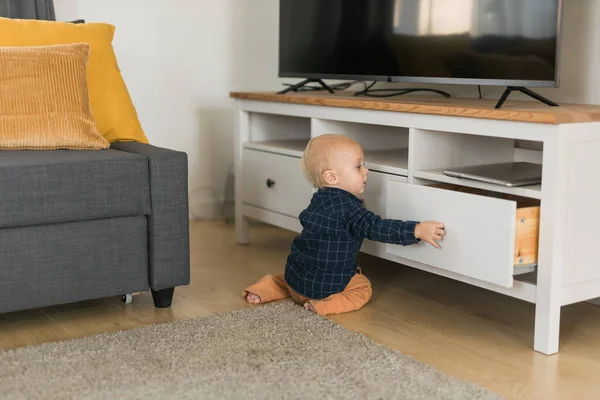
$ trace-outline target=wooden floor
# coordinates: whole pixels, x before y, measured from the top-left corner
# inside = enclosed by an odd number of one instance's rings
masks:
[[[534,307],[527,303],[443,278],[367,256],[361,256],[363,271],[373,282],[374,295],[371,301],[363,310],[331,318],[349,329],[363,333],[372,339],[457,377],[481,384],[511,399],[600,399],[600,308],[586,303],[564,307],[562,315],[560,354],[548,357],[532,351]],[[251,229],[252,245],[236,246],[233,226],[220,221],[191,222],[192,285],[177,289],[172,309],[154,309],[149,292],[136,295],[132,304],[124,305],[119,298],[109,298],[36,310],[0,315],[0,349],[9,349],[46,342],[80,337],[91,334],[133,328],[145,325],[213,314],[248,307],[239,296],[244,285],[251,283],[266,273],[280,273],[294,233],[263,225],[253,225]]]

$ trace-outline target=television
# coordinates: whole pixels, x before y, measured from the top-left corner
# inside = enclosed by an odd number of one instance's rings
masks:
[[[559,59],[562,0],[280,0],[279,41],[279,77],[425,83],[491,85],[515,87],[559,87]]]

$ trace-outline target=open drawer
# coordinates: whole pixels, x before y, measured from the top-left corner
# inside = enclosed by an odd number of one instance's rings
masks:
[[[387,191],[387,218],[422,221],[433,220],[444,223],[446,227],[446,236],[440,243],[441,249],[437,249],[424,242],[412,246],[386,245],[386,252],[410,260],[415,261],[505,287],[512,287],[515,270],[535,265],[537,261],[539,226],[539,201],[451,185],[421,186],[389,181]]]

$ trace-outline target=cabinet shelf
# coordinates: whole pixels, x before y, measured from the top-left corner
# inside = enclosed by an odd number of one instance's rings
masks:
[[[534,199],[541,199],[541,184],[516,187],[510,187],[472,180],[468,179],[451,177],[444,174],[442,169],[435,169],[437,170],[418,171],[414,171],[413,177],[437,182],[453,184],[460,186],[476,188],[500,193],[504,193]]]
[[[399,148],[401,149],[377,150],[364,151],[365,163],[369,169],[403,176],[407,176],[408,162],[408,148]],[[308,143],[308,139],[295,139],[291,140],[275,140],[248,142],[244,144],[244,148],[259,150],[279,154],[292,156],[301,158],[304,151]]]
[[[262,141],[248,142],[244,144],[245,148],[260,150],[273,153],[292,156],[301,158],[309,140],[307,139],[292,139],[288,140],[276,140]]]
[[[394,174],[404,176],[408,175],[408,148],[398,148],[400,149],[377,150],[364,151],[365,164],[368,168],[376,171]]]

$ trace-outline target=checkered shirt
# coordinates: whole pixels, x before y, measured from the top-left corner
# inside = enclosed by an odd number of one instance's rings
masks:
[[[406,246],[417,243],[414,232],[418,222],[383,219],[365,208],[359,198],[344,190],[336,188],[323,188],[314,193],[309,206],[299,214],[299,218],[303,228],[299,236],[294,239],[285,269],[285,280],[292,289],[303,296],[313,299],[321,299],[343,291],[357,270],[356,258],[364,238],[385,243],[392,243]]]

